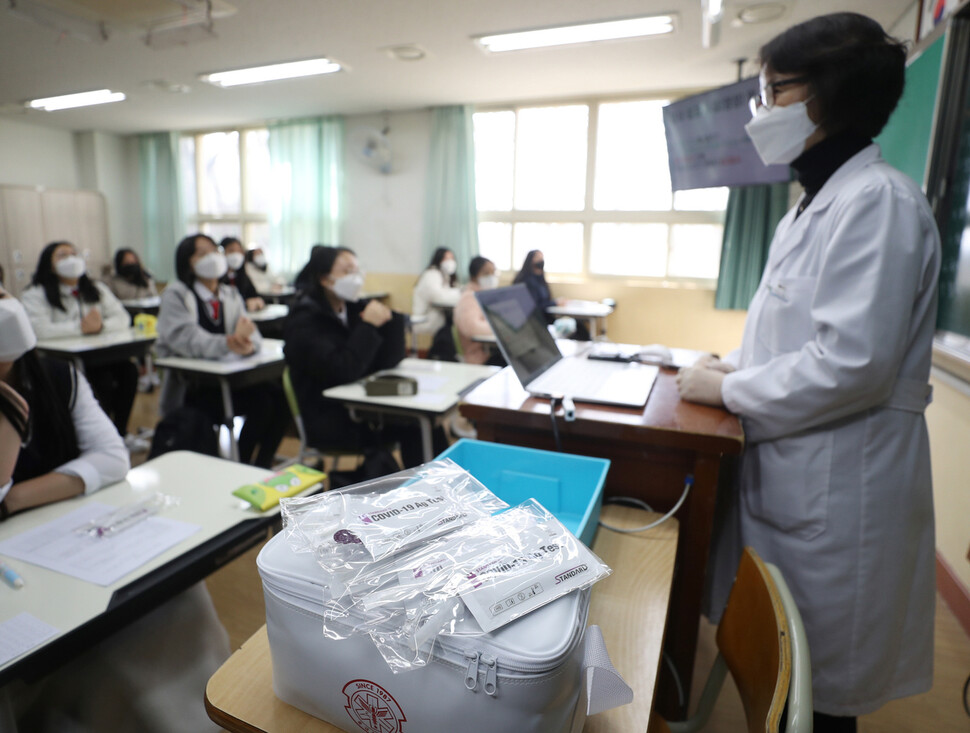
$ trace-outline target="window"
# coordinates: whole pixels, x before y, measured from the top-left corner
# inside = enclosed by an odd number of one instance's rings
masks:
[[[269,237],[268,213],[270,208],[270,164],[267,129],[263,128],[202,133],[181,138],[180,146],[183,212],[186,218],[186,234],[200,231],[210,236],[217,242],[226,236],[239,237],[246,248],[267,246]]]
[[[571,276],[585,275],[652,278],[671,280],[716,280],[728,189],[720,188],[671,192],[662,115],[664,100],[634,100],[520,107],[475,113],[476,188],[481,252],[503,270],[517,270],[529,249],[542,249],[548,272]]]

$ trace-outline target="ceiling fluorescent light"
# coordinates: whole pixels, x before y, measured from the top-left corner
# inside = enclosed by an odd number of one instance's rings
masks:
[[[482,36],[474,39],[486,50],[493,53],[555,46],[632,38],[673,33],[675,16],[671,14],[581,24]]]
[[[26,107],[48,111],[53,111],[122,101],[126,99],[125,94],[107,89],[32,100],[26,103]]]
[[[291,62],[200,75],[200,80],[222,87],[268,82],[337,72],[342,68],[340,64],[326,58],[318,58],[301,61]]]
[[[702,10],[702,46],[705,48],[710,48],[718,44],[720,36],[720,29],[723,16],[723,0],[701,0]]]

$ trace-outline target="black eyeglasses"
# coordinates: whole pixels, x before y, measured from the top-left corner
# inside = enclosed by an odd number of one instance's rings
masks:
[[[811,78],[807,76],[798,76],[773,82],[765,82],[762,76],[760,85],[760,89],[759,93],[752,96],[749,102],[752,115],[756,114],[758,108],[763,107],[770,110],[775,104],[775,97],[779,89],[790,85],[807,83]]]

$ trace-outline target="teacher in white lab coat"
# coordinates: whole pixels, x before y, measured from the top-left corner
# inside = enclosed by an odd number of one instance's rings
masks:
[[[741,347],[721,361],[709,355],[677,376],[682,399],[723,406],[741,417],[747,442],[729,516],[717,530],[711,602],[723,601],[741,546],[750,545],[785,575],[804,620],[811,653],[816,731],[856,731],[856,716],[873,711],[891,699],[923,692],[931,688],[935,591],[934,534],[929,445],[923,412],[930,399],[929,377],[941,246],[932,213],[918,185],[883,161],[873,139],[883,127],[903,91],[905,49],[870,19],[850,12],[818,17],[789,29],[761,48],[761,95],[747,131],[765,163],[791,163],[806,192],[778,225],[760,285],[750,305]]]

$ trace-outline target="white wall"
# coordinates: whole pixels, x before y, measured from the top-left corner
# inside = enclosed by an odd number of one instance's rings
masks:
[[[387,273],[418,273],[424,268],[423,237],[425,200],[424,196],[430,140],[431,110],[419,110],[382,115],[348,116],[345,122],[346,150],[346,168],[345,187],[347,207],[342,244],[356,250],[364,270]],[[388,134],[393,150],[393,170],[385,176],[359,160],[353,147],[354,131],[362,127],[384,128],[385,124],[390,128]]]
[[[0,119],[0,184],[29,185],[39,185],[54,188],[75,189],[80,186],[72,132],[4,119]]]

